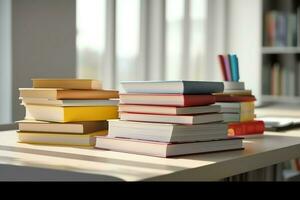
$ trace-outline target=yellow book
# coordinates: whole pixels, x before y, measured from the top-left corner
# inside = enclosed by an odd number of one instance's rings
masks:
[[[105,106],[75,107],[61,107],[53,106],[31,105],[26,105],[26,114],[25,119],[30,120],[34,119],[35,120],[47,121],[54,122],[69,122],[92,121],[99,121],[111,119],[118,119],[118,106]]]
[[[68,134],[58,133],[47,133],[27,132],[18,132],[18,139],[20,143],[40,144],[51,145],[56,145],[77,146],[94,146],[96,142],[96,136],[106,136],[108,131],[104,130],[102,131],[95,132],[93,133],[80,135],[67,133]]]
[[[249,121],[255,120],[254,119],[256,116],[254,113],[250,112],[246,113],[242,113],[240,116],[240,122],[244,122]]]

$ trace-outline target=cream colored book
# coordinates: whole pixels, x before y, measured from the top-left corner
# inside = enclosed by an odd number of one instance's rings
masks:
[[[72,89],[89,89],[87,90],[96,89],[102,89],[102,87],[101,82],[97,80],[87,79],[32,79],[34,89],[35,88],[53,88]]]
[[[94,146],[96,142],[96,136],[106,136],[107,134],[107,130],[102,130],[104,131],[100,131],[88,134],[81,135],[75,134],[67,134],[59,133],[61,134],[55,133],[45,133],[25,132],[18,132],[18,138],[19,142],[24,143],[36,144],[57,145],[78,146]]]
[[[20,98],[22,101],[22,105],[40,105],[59,106],[65,107],[78,106],[117,106],[119,102],[119,100],[115,99],[109,99],[105,100],[103,99],[95,100],[97,99],[72,100],[55,100],[44,98],[24,98],[20,97]]]
[[[54,88],[19,88],[21,98],[45,98],[51,100],[79,100],[104,99],[108,99],[119,98],[119,94],[118,91],[112,90],[73,90]]]
[[[63,133],[81,134],[90,133],[102,130],[107,130],[108,128],[108,122],[106,121],[91,121],[79,122],[61,123],[49,122],[45,121],[27,120],[22,120],[17,122],[19,127],[19,131],[24,132],[47,132],[58,133],[65,132]]]

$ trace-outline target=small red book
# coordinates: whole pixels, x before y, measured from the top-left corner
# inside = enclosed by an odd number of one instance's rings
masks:
[[[125,104],[146,105],[152,105],[173,106],[183,107],[192,106],[201,106],[213,104],[217,101],[216,100],[215,96],[211,95],[193,95],[171,94],[120,94],[120,104]]]
[[[239,136],[248,135],[259,134],[263,134],[265,129],[265,126],[263,121],[247,121],[249,122],[233,123],[229,123],[228,126],[228,134],[231,136]]]
[[[256,101],[256,98],[255,97],[251,95],[252,96],[240,96],[224,95],[217,95],[215,96],[216,98],[216,102],[249,102]]]

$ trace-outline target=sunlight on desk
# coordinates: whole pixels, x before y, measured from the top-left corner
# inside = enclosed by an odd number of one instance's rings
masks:
[[[263,138],[258,138],[246,139],[244,143],[245,150],[232,151],[184,156],[166,159],[139,155],[115,152],[89,148],[55,146],[35,145],[17,143],[17,136],[15,131],[8,131],[4,132],[0,132],[0,163],[15,166],[26,166],[84,173],[88,174],[103,175],[119,178],[126,181],[149,180],[216,180],[274,164],[300,156],[300,131],[290,131],[286,133],[274,133],[268,132]]]

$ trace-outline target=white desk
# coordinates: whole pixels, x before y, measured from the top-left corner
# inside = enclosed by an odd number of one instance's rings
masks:
[[[267,132],[264,137],[248,139],[244,141],[245,150],[233,151],[205,154],[193,155],[167,159],[152,157],[86,148],[50,146],[23,144],[17,143],[16,131],[10,131],[0,132],[0,180],[98,180],[113,181],[117,180],[134,181],[150,180],[185,181],[217,180],[254,170],[265,167],[295,158],[300,157],[300,130],[294,130],[283,133],[277,133]]]

